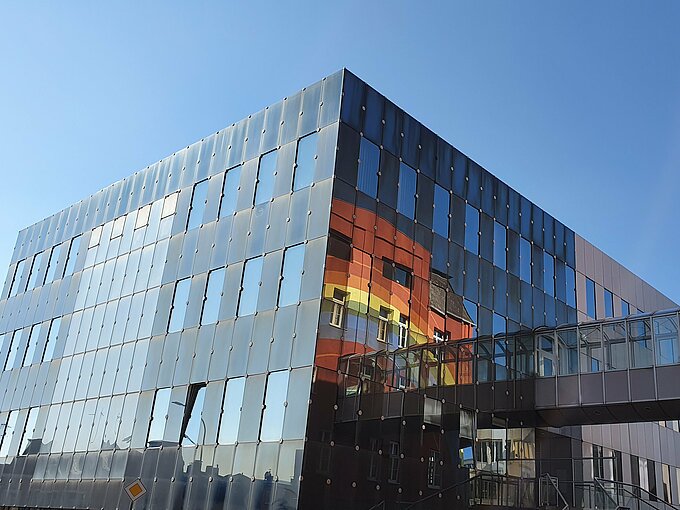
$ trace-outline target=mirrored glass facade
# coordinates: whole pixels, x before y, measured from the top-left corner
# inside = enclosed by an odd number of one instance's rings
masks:
[[[446,142],[345,69],[174,154],[20,232],[0,299],[0,506],[36,508],[237,509],[254,508],[436,508],[449,503],[453,486],[477,487],[466,480],[501,480],[522,492],[514,507],[538,497],[538,474],[553,473],[573,502],[575,483],[600,477],[646,485],[677,503],[680,498],[680,436],[674,415],[663,422],[593,420],[551,430],[516,411],[493,419],[484,411],[501,393],[573,379],[588,389],[587,377],[680,365],[677,314],[634,319],[636,313],[672,308],[676,305]],[[575,327],[582,320],[630,316],[614,324]],[[133,503],[124,488],[138,479],[147,491]],[[533,393],[523,404],[529,417],[539,399]],[[541,327],[551,328],[551,334],[535,335]],[[678,449],[659,448],[662,440]]]

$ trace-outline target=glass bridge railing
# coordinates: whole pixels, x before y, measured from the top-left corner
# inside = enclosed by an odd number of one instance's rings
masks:
[[[339,360],[339,372],[345,376],[342,384],[345,396],[357,392],[362,384],[384,385],[386,390],[390,388],[408,390],[491,381],[505,381],[541,377],[552,377],[680,364],[679,309],[631,316],[625,318],[594,321],[549,329],[545,328],[509,334],[415,345],[400,349],[345,356]]]

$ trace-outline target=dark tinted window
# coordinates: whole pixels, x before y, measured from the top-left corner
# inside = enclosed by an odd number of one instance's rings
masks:
[[[403,163],[400,164],[397,207],[397,211],[414,220],[415,210],[416,178],[416,173],[414,169]]]
[[[435,185],[434,190],[434,211],[433,228],[434,232],[445,238],[448,238],[449,228],[449,203],[450,195],[449,191],[438,185]]]
[[[378,178],[378,174],[380,159],[380,151],[379,147],[363,137],[361,141],[359,157],[357,185],[359,190],[373,197],[377,197]]]

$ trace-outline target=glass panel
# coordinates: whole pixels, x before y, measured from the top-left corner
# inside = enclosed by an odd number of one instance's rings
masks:
[[[223,188],[219,216],[223,217],[231,215],[234,213],[237,200],[238,193],[241,174],[241,166],[238,166],[226,172]]]
[[[359,190],[372,197],[377,197],[378,175],[380,156],[380,151],[379,147],[371,142],[367,139],[362,137],[361,142],[359,156],[358,173],[357,184]]]
[[[205,423],[202,417],[203,408],[204,404],[206,387],[204,386],[190,388],[184,416],[189,413],[189,419],[186,426],[186,429],[182,438],[182,446],[188,446],[192,445],[196,446],[205,443],[205,438],[206,430]]]
[[[506,266],[506,228],[501,224],[495,221],[494,222],[494,257],[493,264],[505,270]]]
[[[465,248],[469,251],[475,254],[478,254],[479,248],[479,211],[474,207],[469,204],[466,205],[465,230]]]
[[[18,293],[23,291],[23,288],[21,291],[19,290],[21,282],[25,268],[26,260],[24,259],[17,263],[14,273],[14,275],[9,294],[10,297],[15,295]]]
[[[554,296],[554,285],[555,261],[552,255],[544,251],[544,279],[543,284],[544,290],[549,296]]]
[[[35,430],[38,416],[40,410],[37,406],[29,410],[29,412],[24,429],[19,450],[19,455],[35,454],[39,452],[40,446],[40,442],[42,434],[38,431]]]
[[[409,218],[414,219],[415,213],[415,206],[416,184],[417,176],[415,170],[402,162],[399,169],[398,197],[397,198],[397,211]]]
[[[222,414],[218,437],[218,444],[232,444],[236,442],[238,436],[239,420],[243,399],[245,384],[245,378],[242,377],[228,380],[222,406]]]
[[[260,285],[260,281],[262,269],[263,257],[257,257],[246,261],[244,268],[238,310],[238,315],[241,316],[252,314],[256,312],[257,301]]]
[[[300,139],[298,142],[298,147],[296,159],[296,164],[294,176],[293,187],[294,191],[301,189],[312,184],[315,169],[317,156],[317,142],[318,136],[316,132]]]
[[[604,288],[604,296],[605,314],[605,318],[614,317],[613,304],[613,294],[608,290]]]
[[[657,317],[653,318],[656,355],[656,361],[657,365],[663,365],[680,363],[680,346],[678,340],[678,319],[676,315],[665,317]]]
[[[445,238],[449,238],[449,211],[450,195],[449,191],[439,185],[435,185],[434,190],[434,215],[433,228],[434,232]]]
[[[32,365],[40,335],[41,328],[41,324],[38,324],[30,328],[30,335],[27,342],[27,348],[22,365],[25,366]],[[28,332],[28,327],[24,330]],[[81,333],[84,335],[87,333]]]
[[[628,302],[622,299],[621,302],[621,315],[625,317],[626,316],[630,315],[630,306]]]
[[[602,355],[601,336],[599,326],[583,327],[579,328],[580,340],[580,365],[582,373],[598,372],[602,370]]]
[[[260,441],[278,441],[282,438],[285,406],[288,384],[289,370],[282,370],[284,371],[273,372],[269,374],[267,382],[265,399],[260,436]]]
[[[255,199],[255,205],[267,202],[272,199],[276,172],[277,159],[278,151],[274,150],[264,155],[260,158],[259,164],[258,175],[256,184]]]
[[[595,290],[595,285],[593,281],[587,278],[586,279],[586,312],[588,316],[592,318],[596,318],[596,313]]]
[[[199,226],[203,221],[203,217],[206,205],[208,186],[208,180],[206,179],[194,185],[193,193],[187,226],[187,230],[190,230]]]
[[[280,289],[278,305],[282,307],[299,302],[299,300],[302,274],[305,250],[305,245],[298,245],[286,249],[284,253],[283,272]]]
[[[205,299],[201,320],[201,324],[210,324],[216,322],[217,320],[222,295],[222,291],[224,282],[226,269],[222,268],[217,270],[211,271],[208,276]]]
[[[520,237],[520,279],[528,283],[531,283],[531,243],[524,238]]]
[[[18,415],[18,411],[11,411],[9,414],[6,422],[2,432],[2,439],[0,443],[0,457],[7,457],[10,453],[10,449],[16,426]]]
[[[11,337],[9,351],[6,361],[5,360],[4,370],[9,370],[13,368],[17,355],[19,347],[20,341],[20,330],[18,330],[13,332]]]
[[[631,360],[631,367],[634,368],[648,367],[653,365],[654,358],[650,324],[649,319],[644,319],[640,320],[628,321],[628,334],[631,352],[630,354]]]
[[[559,370],[559,375],[569,375],[578,373],[578,359],[577,336],[575,328],[570,330],[561,330],[557,331],[558,350]]]
[[[624,322],[608,324],[603,324],[603,338],[606,355],[606,370],[618,370],[628,368],[626,336],[626,326]]]
[[[57,265],[61,251],[61,244],[53,247],[51,251],[45,278],[46,283],[52,282],[55,278]]]
[[[150,447],[162,446],[163,439],[167,417],[168,409],[170,404],[171,388],[164,388],[156,391],[155,401],[154,402],[150,426],[147,439],[147,446]]]
[[[566,301],[567,305],[576,308],[576,293],[575,272],[573,268],[566,266]]]
[[[175,291],[169,324],[168,332],[180,331],[183,327],[184,319],[188,303],[188,299],[190,290],[191,282],[191,278],[186,278],[177,282],[175,287]]]
[[[38,275],[41,262],[42,258],[42,253],[37,253],[34,257],[29,276],[27,287],[28,290],[32,289],[36,287],[38,283]]]

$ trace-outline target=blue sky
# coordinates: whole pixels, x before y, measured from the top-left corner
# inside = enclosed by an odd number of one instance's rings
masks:
[[[466,2],[332,1],[263,2],[1,2],[0,7],[0,204],[0,266],[5,272],[18,231],[192,142],[254,112],[340,68],[347,67],[499,177],[675,300],[680,303],[679,224],[680,150],[680,1]]]

